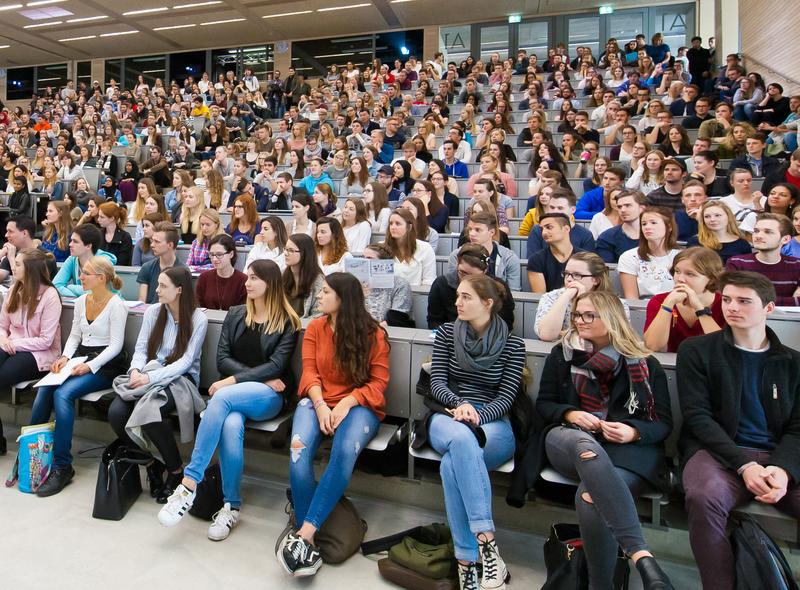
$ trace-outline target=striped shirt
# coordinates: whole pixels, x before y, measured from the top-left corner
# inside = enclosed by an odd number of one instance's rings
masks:
[[[729,258],[726,264],[726,270],[751,271],[759,273],[765,276],[774,284],[777,296],[776,304],[780,306],[800,306],[800,299],[794,296],[795,291],[800,287],[800,259],[788,256],[782,255],[780,262],[773,264],[767,264],[760,261],[756,258],[756,254],[747,254],[743,255],[736,255]]]
[[[466,403],[483,405],[478,411],[481,425],[499,419],[508,414],[518,392],[526,359],[525,345],[522,339],[510,333],[501,355],[491,368],[480,372],[474,372],[459,366],[454,353],[453,323],[444,323],[437,329],[433,349],[431,376],[431,395],[446,407],[453,408]],[[455,386],[457,393],[452,390],[450,386]]]

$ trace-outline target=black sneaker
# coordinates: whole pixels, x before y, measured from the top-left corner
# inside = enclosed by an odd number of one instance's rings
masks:
[[[5,455],[6,455],[7,451],[7,442],[4,436],[0,436],[0,456]]]
[[[71,480],[75,474],[74,470],[70,464],[68,466],[54,469],[49,476],[36,492],[37,496],[42,497],[47,497],[55,495],[61,492],[64,488]]]
[[[150,464],[146,468],[148,484],[151,497],[156,498],[160,495],[164,485],[164,480],[163,478],[165,470],[164,464],[159,461],[155,460]]]
[[[281,549],[277,554],[278,560],[287,572],[291,575],[297,577],[307,577],[316,574],[323,562],[319,550],[297,534],[292,532],[286,538]]]
[[[156,502],[160,504],[166,504],[169,498],[181,483],[184,476],[183,469],[179,473],[168,473],[164,484],[156,498]]]

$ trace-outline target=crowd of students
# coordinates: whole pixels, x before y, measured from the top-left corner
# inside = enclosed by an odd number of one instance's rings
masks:
[[[513,334],[514,292],[521,290],[520,260],[508,246],[518,198],[516,178],[529,171],[528,202],[518,232],[527,239],[527,281],[540,298],[534,329],[539,339],[557,343],[547,359],[535,404],[543,426],[527,444],[520,467],[526,491],[545,464],[580,482],[575,501],[593,588],[610,587],[619,546],[634,561],[646,588],[672,588],[643,538],[633,501],[645,491],[665,487],[664,443],[672,428],[666,377],[652,351],[678,352],[678,386],[684,425],[681,437],[690,538],[705,589],[733,588],[733,553],[724,530],[730,510],[753,497],[797,516],[798,353],[782,345],[765,323],[776,305],[798,305],[800,290],[800,214],[794,215],[800,184],[800,158],[795,132],[800,100],[763,81],[731,55],[717,76],[699,38],[674,56],[658,34],[649,45],[639,38],[624,53],[613,39],[597,59],[583,46],[572,62],[561,45],[540,65],[534,55],[446,64],[440,53],[428,62],[338,69],[312,89],[294,69],[284,81],[276,71],[267,84],[269,100],[231,75],[217,84],[138,84],[132,91],[92,86],[35,97],[28,110],[8,114],[0,132],[1,175],[13,190],[0,260],[0,275],[9,289],[0,312],[0,388],[62,370],[71,358],[85,356],[62,385],[38,390],[32,424],[56,418],[54,471],[37,494],[57,495],[74,476],[70,451],[75,399],[118,382],[108,419],[120,440],[153,453],[147,476],[162,525],[174,526],[188,511],[214,451],[219,448],[225,503],[208,529],[209,539],[224,540],[241,519],[244,420],[266,420],[294,407],[288,472],[298,527],[281,538],[277,558],[290,575],[312,576],[323,564],[314,537],[344,492],[359,453],[378,432],[390,370],[387,326],[411,326],[411,287],[429,286],[428,323],[435,331],[430,393],[444,408],[428,421],[429,444],[443,456],[440,469],[462,589],[503,588],[509,575],[493,532],[489,472],[516,454],[509,413],[521,389],[525,344]],[[138,265],[139,299],[149,305],[131,358],[121,346],[127,315],[114,265]],[[200,397],[200,352],[208,321],[201,308],[227,310],[216,357],[221,378]],[[444,275],[436,276],[436,241],[460,212],[458,178],[467,178],[464,229]],[[368,288],[346,271],[351,258],[393,259],[393,288]],[[312,460],[323,436],[333,436],[332,459],[317,483]],[[509,145],[514,95],[521,91],[528,127]],[[48,197],[40,241],[29,194],[38,182]],[[62,351],[60,329],[61,298],[75,298],[73,325]],[[644,334],[631,327],[627,300],[648,300]],[[167,416],[177,413],[181,442],[196,441],[191,460],[185,467]],[[299,380],[288,367],[303,317],[307,319]],[[567,183],[569,162],[577,162],[584,189],[579,199]],[[545,105],[557,110],[562,145],[553,144]],[[100,188],[88,186],[83,170],[95,166],[104,170]],[[617,263],[621,291],[615,294],[607,265]],[[240,246],[248,247],[244,273],[235,267]],[[125,164],[118,171],[112,147],[124,146]],[[185,265],[175,253],[181,242],[191,247]],[[753,177],[765,177],[761,192],[752,190]],[[458,117],[449,115],[452,103],[464,104]],[[692,147],[685,130],[700,129]],[[730,171],[717,168],[722,157],[731,160]],[[205,408],[196,436],[193,417]],[[469,176],[473,154],[481,169]]]

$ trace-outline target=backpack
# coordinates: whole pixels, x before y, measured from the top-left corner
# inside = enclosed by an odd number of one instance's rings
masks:
[[[742,515],[736,519],[736,525],[732,534],[732,540],[735,559],[736,581],[735,590],[760,590],[767,588],[774,590],[798,590],[798,585],[795,580],[791,568],[782,552],[773,540],[755,520],[748,515]]]

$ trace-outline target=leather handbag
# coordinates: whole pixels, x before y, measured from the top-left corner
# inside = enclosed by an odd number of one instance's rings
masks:
[[[589,586],[588,569],[578,524],[562,523],[552,524],[549,536],[544,545],[544,558],[547,574],[547,579],[541,590],[588,590]],[[628,590],[630,571],[627,558],[620,550],[618,557],[612,586],[614,590]]]
[[[148,464],[152,459],[140,451],[126,446],[123,441],[118,439],[113,442],[103,451],[99,465],[94,504],[92,516],[97,519],[114,520],[121,520],[135,502],[142,491],[142,487],[139,466]]]
[[[208,467],[205,471],[203,479],[197,486],[195,499],[192,506],[189,510],[189,514],[206,521],[212,520],[214,516],[224,505],[224,497],[222,487],[221,471],[219,463],[214,463]]]

